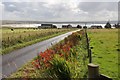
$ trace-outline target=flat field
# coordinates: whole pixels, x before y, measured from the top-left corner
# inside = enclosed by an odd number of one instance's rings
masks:
[[[118,47],[119,45],[120,47],[120,43],[118,43],[118,29],[90,29],[89,28],[88,33],[90,40],[90,46],[93,47],[92,52],[92,61],[94,64],[98,64],[100,68],[100,73],[110,77],[114,79],[118,77],[118,70],[119,66],[117,65],[120,65],[118,62],[118,53],[120,50]]]
[[[17,29],[6,28],[2,28],[2,30],[1,30],[2,32],[0,32],[2,35],[2,53],[0,54],[5,54],[17,49],[33,44],[37,42],[45,40],[59,35],[70,31],[74,30],[76,29],[38,29],[32,28],[34,29],[28,28],[25,29],[21,28],[23,29],[19,29],[15,28]]]

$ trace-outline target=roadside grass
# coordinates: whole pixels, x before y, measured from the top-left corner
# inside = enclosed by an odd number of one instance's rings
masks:
[[[2,37],[3,35],[2,40],[3,41],[7,39],[8,36],[11,42],[7,41],[4,43],[2,42],[3,45],[1,46],[3,47],[1,52],[0,54],[4,55],[5,54],[10,53],[10,52],[15,50],[18,49],[22,48],[29,45],[42,41],[56,36],[63,34],[70,31],[74,30],[76,29],[59,29],[61,30],[55,29],[42,29],[38,30],[37,28],[37,30],[31,29],[14,29],[14,33],[13,31],[12,33],[10,29],[3,29],[2,34],[3,32]],[[4,45],[6,44],[9,46],[5,48],[4,48],[3,44]],[[30,35],[31,36],[26,36],[26,35]],[[19,37],[20,36],[22,37]]]
[[[90,29],[89,28],[88,33],[90,40],[90,46],[93,47],[92,52],[92,60],[94,64],[98,64],[100,68],[100,73],[110,77],[114,79],[117,78],[118,78],[118,67],[119,69],[118,62],[118,53],[119,51],[118,46],[120,46],[120,44],[118,44],[118,29]]]
[[[12,74],[7,78],[5,79],[10,80],[16,80],[14,79],[19,78],[17,79],[22,78],[20,79],[24,78],[43,78],[42,73],[43,75],[44,70],[40,70],[35,68],[31,63],[32,63],[32,61],[36,60],[34,59],[30,61],[20,68],[19,70]]]

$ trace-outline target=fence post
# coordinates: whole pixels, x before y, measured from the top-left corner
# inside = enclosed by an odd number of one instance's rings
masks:
[[[92,52],[89,45],[89,40],[86,28],[85,30],[85,33],[87,46],[88,55],[89,59],[89,63],[92,63]]]
[[[89,58],[89,41],[87,31],[85,28],[85,34],[87,46],[88,56]]]
[[[91,63],[89,63],[88,66],[88,80],[99,80],[99,66]]]
[[[89,51],[89,63],[92,63],[92,53],[90,48]]]

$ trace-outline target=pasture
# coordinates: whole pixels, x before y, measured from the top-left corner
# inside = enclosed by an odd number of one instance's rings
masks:
[[[74,30],[75,29],[37,29],[35,28],[31,29],[33,28],[28,28],[24,29],[24,28],[19,29],[15,28],[16,29],[6,28],[2,28],[2,33],[1,31],[2,37],[2,53],[0,54],[5,54],[17,49],[33,44],[37,42],[51,38],[64,33]]]
[[[92,52],[92,61],[94,64],[98,64],[100,68],[100,73],[110,77],[114,79],[118,77],[118,68],[119,66],[117,65],[120,65],[118,62],[118,53],[120,50],[118,47],[119,45],[120,47],[120,43],[118,43],[118,29],[90,29],[89,28],[88,33],[90,40],[90,46],[93,47]]]

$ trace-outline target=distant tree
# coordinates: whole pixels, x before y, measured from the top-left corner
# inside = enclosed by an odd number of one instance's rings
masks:
[[[105,26],[105,28],[111,28],[111,25],[108,21]]]
[[[81,29],[83,27],[80,25],[76,25],[78,26],[76,27]]]
[[[115,28],[120,28],[120,24],[118,23],[117,22],[117,27]]]
[[[120,28],[120,24],[118,23],[113,26],[116,28]]]
[[[116,27],[116,24],[114,24],[113,27]]]

